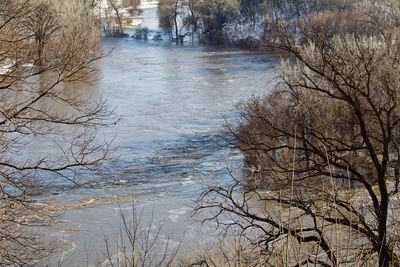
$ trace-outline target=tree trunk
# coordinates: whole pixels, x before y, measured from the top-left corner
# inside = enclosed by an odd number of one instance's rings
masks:
[[[390,260],[391,256],[390,254],[390,250],[387,244],[387,227],[388,201],[388,197],[389,199],[388,193],[386,187],[386,185],[380,185],[381,193],[381,199],[380,212],[378,220],[379,220],[378,231],[378,243],[380,247],[377,249],[379,249],[378,254],[379,252],[379,266],[384,267],[389,267],[390,265]],[[385,183],[384,181],[380,181],[380,184]],[[384,188],[381,187],[383,186]]]
[[[43,60],[44,62],[43,58],[44,44],[43,40],[39,39],[37,39],[37,63],[35,63],[39,66],[42,66],[43,64]]]
[[[175,38],[177,44],[179,41],[179,33],[177,19],[178,4],[179,0],[176,0],[175,5],[173,19],[174,17],[175,33]]]

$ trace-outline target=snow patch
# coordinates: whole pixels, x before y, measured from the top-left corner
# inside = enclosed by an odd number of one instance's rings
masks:
[[[15,60],[7,59],[3,62],[4,63],[0,65],[0,75],[4,75],[10,72],[11,72],[12,68],[16,63],[16,61]]]
[[[169,210],[168,213],[172,214],[168,216],[169,218],[172,222],[176,222],[179,218],[181,216],[189,212],[190,210],[190,208],[181,208],[179,209]]]
[[[238,18],[230,21],[225,24],[223,30],[228,39],[233,42],[238,42],[244,40],[262,41],[261,40],[264,34],[265,22],[263,16],[258,16],[252,20],[245,16],[241,16]]]

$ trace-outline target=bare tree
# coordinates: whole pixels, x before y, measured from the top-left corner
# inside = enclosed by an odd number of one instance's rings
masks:
[[[231,129],[232,137],[239,142],[234,145],[245,153],[249,178],[235,178],[230,186],[214,186],[206,190],[199,199],[196,211],[208,209],[213,213],[206,219],[215,221],[225,229],[240,229],[240,234],[246,237],[252,248],[264,256],[264,264],[290,266],[301,266],[311,264],[326,266],[338,266],[348,264],[363,265],[368,263],[386,267],[399,265],[398,206],[399,177],[400,105],[399,98],[400,44],[396,35],[387,31],[371,36],[360,34],[326,34],[315,16],[310,16],[294,26],[281,21],[276,25],[278,37],[271,45],[290,53],[295,59],[281,63],[280,74],[281,82],[269,96],[254,100],[240,109],[241,121],[238,130]]]
[[[114,18],[118,28],[117,33],[117,34],[121,35],[124,33],[123,26],[123,18],[121,13],[121,9],[122,7],[118,0],[108,0],[108,4],[111,9],[113,13]]]
[[[54,10],[51,10],[51,5],[45,2],[41,2],[37,5],[32,7],[32,11],[27,14],[25,21],[25,25],[28,30],[32,33],[36,43],[37,57],[35,61],[37,65],[42,65],[46,45],[59,29],[60,26],[55,12]]]
[[[171,39],[174,39],[178,43],[180,38],[182,26],[181,19],[182,21],[182,7],[183,3],[179,0],[163,0],[158,3],[158,11],[160,23],[160,27],[169,32]]]
[[[70,23],[56,22],[57,15],[53,6],[37,5],[36,1],[22,0],[24,1],[1,1],[0,6],[0,197],[0,265],[25,266],[35,265],[37,261],[49,255],[52,251],[40,237],[40,233],[30,227],[49,224],[58,210],[52,210],[50,203],[38,202],[38,198],[45,195],[49,183],[58,177],[73,180],[77,179],[76,173],[79,169],[95,164],[106,157],[108,145],[98,141],[96,137],[97,128],[111,124],[112,113],[103,101],[88,103],[78,90],[84,82],[90,82],[96,70],[94,62],[101,57],[98,40],[92,33],[94,25],[89,23],[80,25]],[[43,153],[28,148],[40,142],[47,147],[47,152]],[[39,11],[44,17],[38,19]],[[42,177],[52,178],[47,180]]]
[[[141,1],[142,0],[123,0],[122,3],[122,5],[126,8],[131,8],[134,10],[132,11],[137,11],[140,5]]]
[[[164,266],[162,267],[176,266],[176,256],[180,248],[180,244],[174,248],[170,243],[169,237],[163,244],[160,235],[161,234],[162,226],[157,227],[154,222],[153,215],[147,220],[144,219],[144,208],[138,210],[135,204],[132,204],[131,212],[123,211],[120,207],[121,229],[117,236],[116,245],[114,245],[110,242],[109,237],[105,237],[106,253],[106,259],[107,266],[138,266],[142,267],[153,266]],[[113,254],[113,249],[116,250]]]

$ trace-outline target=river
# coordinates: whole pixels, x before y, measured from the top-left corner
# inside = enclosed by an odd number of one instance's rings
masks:
[[[129,209],[133,198],[139,207],[145,207],[144,217],[149,218],[153,213],[156,226],[163,222],[163,238],[171,233],[173,241],[191,240],[202,232],[210,233],[211,229],[202,229],[189,218],[190,209],[185,205],[197,197],[205,185],[212,183],[222,183],[226,180],[227,166],[233,164],[236,168],[240,168],[241,157],[240,153],[221,145],[220,133],[225,121],[236,117],[235,106],[249,97],[266,94],[272,86],[278,57],[264,53],[187,44],[175,45],[167,42],[139,41],[127,38],[103,38],[103,50],[113,52],[99,62],[98,80],[89,87],[91,94],[103,97],[121,119],[116,125],[103,131],[102,135],[108,140],[113,140],[110,151],[109,159],[96,167],[94,172],[83,173],[81,179],[87,186],[77,187],[66,182],[53,188],[54,201],[67,203],[64,214],[58,219],[58,223],[50,229],[50,235],[61,242],[66,249],[59,257],[66,266],[84,266],[85,253],[92,259],[102,259],[104,250],[104,236],[115,237],[120,225],[118,214],[120,208]],[[144,9],[142,26],[155,30],[157,20],[155,7]]]

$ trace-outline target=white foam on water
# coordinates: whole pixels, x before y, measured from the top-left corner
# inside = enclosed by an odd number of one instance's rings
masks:
[[[178,220],[180,216],[175,214],[171,215],[168,216],[168,217],[171,221],[175,223],[176,221],[177,223],[177,219]]]
[[[192,209],[188,208],[185,208],[186,207],[177,209],[169,210],[168,213],[172,214],[167,217],[173,222],[177,222],[178,219],[183,215],[187,213]]]
[[[184,181],[180,183],[183,185],[186,185],[195,184],[196,182],[192,180],[192,176],[188,176],[190,177],[186,177]]]

